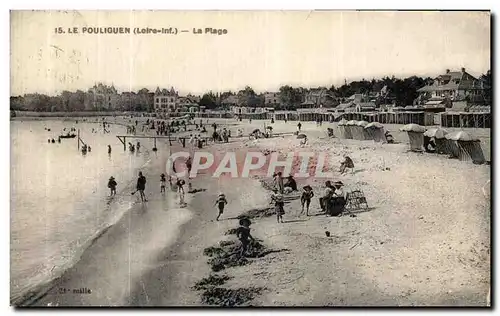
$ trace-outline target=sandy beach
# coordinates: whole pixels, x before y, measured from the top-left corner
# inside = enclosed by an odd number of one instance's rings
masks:
[[[211,144],[208,151],[222,155],[226,152],[275,151],[281,154],[301,150],[325,152],[339,160],[333,163],[334,180],[342,180],[346,190],[360,189],[365,193],[369,208],[355,213],[356,217],[327,217],[319,212],[319,201],[314,197],[311,206],[311,216],[298,216],[301,201],[292,197],[285,206],[284,223],[277,223],[275,216],[267,216],[264,211],[269,208],[270,194],[258,180],[270,180],[263,177],[227,179],[223,177],[217,180],[207,173],[199,175],[193,180],[193,188],[206,190],[186,195],[187,207],[180,209],[176,193],[169,191],[162,197],[154,180],[164,169],[164,160],[160,160],[143,172],[150,178],[149,203],[136,203],[121,220],[102,234],[84,254],[79,262],[51,285],[51,289],[43,296],[27,304],[37,306],[203,306],[202,292],[191,289],[197,282],[211,275],[226,276],[230,279],[218,287],[231,290],[260,287],[262,291],[241,305],[265,306],[485,306],[490,283],[490,198],[484,189],[490,177],[490,165],[476,165],[436,155],[407,152],[408,145],[402,134],[395,135],[398,144],[376,144],[372,142],[326,138],[327,124],[303,123],[303,131],[309,136],[309,143],[302,149],[294,135],[255,140],[233,138],[229,143]],[[260,258],[249,258],[249,263],[243,266],[229,267],[216,273],[212,272],[203,249],[217,245],[222,241],[235,240],[235,236],[225,234],[228,230],[238,227],[237,216],[253,211],[252,235],[272,251]],[[219,124],[226,124],[234,134],[238,127],[247,133],[257,127],[262,128],[264,121],[238,122],[231,120],[217,120]],[[229,203],[220,221],[214,221],[217,213],[213,203],[220,191],[225,193]],[[354,173],[341,176],[337,170],[343,154],[348,154],[356,164]],[[297,179],[299,187],[309,183],[319,197],[325,179]],[[273,127],[275,133],[295,132],[297,122],[276,122]],[[90,289],[90,294],[64,293],[64,289],[72,290],[81,288]],[[487,137],[489,130],[481,130],[477,136]],[[325,237],[325,231],[331,231],[331,237]]]

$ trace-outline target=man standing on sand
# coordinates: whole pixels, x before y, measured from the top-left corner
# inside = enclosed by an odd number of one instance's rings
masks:
[[[147,202],[144,191],[145,190],[146,178],[147,177],[143,176],[142,172],[139,172],[139,176],[137,182],[136,188],[140,193],[141,201],[143,202]]]
[[[301,126],[303,125],[299,122],[297,125],[298,131],[299,133],[301,130]]]

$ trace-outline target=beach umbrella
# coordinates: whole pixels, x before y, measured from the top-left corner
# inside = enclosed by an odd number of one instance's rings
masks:
[[[308,137],[304,134],[299,134],[297,137],[297,139],[303,139]]]
[[[369,123],[363,128],[367,129],[371,128],[375,128],[379,129],[384,127],[381,123],[377,122],[373,122]]]
[[[347,122],[346,125],[351,126],[353,126],[357,124],[357,121],[353,120],[351,120]]]
[[[440,139],[444,138],[447,133],[448,135],[448,133],[445,129],[439,128],[431,128],[424,133],[424,136],[437,138]]]
[[[455,132],[449,133],[445,135],[445,138],[449,140],[460,141],[475,141],[479,140],[479,139],[464,131],[459,131]]]
[[[426,131],[425,127],[422,126],[417,124],[411,123],[413,124],[408,124],[403,126],[400,130],[400,131],[413,132],[422,133]]]
[[[365,121],[358,121],[356,125],[359,126],[360,126],[364,127],[368,125],[369,123]]]

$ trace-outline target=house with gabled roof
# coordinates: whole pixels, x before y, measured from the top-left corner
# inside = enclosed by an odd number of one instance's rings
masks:
[[[465,68],[462,68],[461,71],[451,71],[447,68],[446,73],[435,78],[433,84],[425,86],[417,90],[420,94],[416,101],[417,104],[436,108],[436,107],[451,108],[455,102],[464,102],[475,104],[484,104],[486,101],[485,94],[486,90],[490,88],[482,81],[467,73]]]

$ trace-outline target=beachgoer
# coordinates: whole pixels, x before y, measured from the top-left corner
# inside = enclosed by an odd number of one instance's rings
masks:
[[[309,216],[309,211],[310,203],[313,197],[314,197],[314,193],[311,186],[307,185],[303,187],[303,190],[301,198],[301,205],[302,207],[300,215],[303,214],[304,210],[304,205],[306,208],[306,216]]]
[[[228,203],[225,197],[224,193],[220,192],[217,199],[215,202],[214,206],[218,206],[218,211],[219,209],[218,215],[216,219],[218,221],[220,217],[223,213],[225,205],[228,204]]]
[[[348,167],[352,172],[354,169],[354,164],[352,160],[348,155],[344,156],[344,161],[341,163],[340,170],[339,170],[341,174],[343,174],[347,171]]]
[[[108,154],[111,154],[112,150],[111,146],[109,144],[108,146]]]
[[[342,189],[343,185],[344,184],[340,181],[336,181],[333,185],[335,189],[335,190],[332,196],[332,203],[330,211],[328,215],[334,216],[338,216],[341,215],[344,210],[344,209],[346,202],[346,195]]]
[[[186,167],[188,171],[188,174],[190,174],[192,165],[192,160],[191,156],[188,156],[188,157],[185,163]]]
[[[240,227],[238,227],[236,231],[236,235],[240,242],[241,242],[241,246],[240,257],[242,257],[246,254],[250,240],[254,241],[255,240],[252,235],[251,236],[250,229],[251,221],[247,218],[243,218],[239,220]]]
[[[297,125],[298,131],[299,133],[301,130],[301,126],[303,125],[299,122]]]
[[[277,216],[277,220],[278,224],[279,222],[283,223],[283,215],[285,214],[284,207],[284,203],[282,194],[279,193],[277,189],[274,189],[271,198],[271,203],[275,203],[275,211]]]
[[[320,204],[321,208],[324,212],[328,214],[329,212],[330,207],[332,198],[335,190],[336,189],[332,186],[331,181],[326,181],[325,183],[325,187],[326,187],[322,197],[320,197]]]
[[[300,142],[300,146],[303,147],[306,145],[308,140],[307,137],[303,137],[305,138],[302,138]]]
[[[279,193],[282,194],[284,193],[284,185],[282,175],[282,173],[280,172],[276,173],[272,176],[275,178],[275,186]]]
[[[179,196],[180,204],[184,204],[184,196],[185,192],[184,191],[184,187],[185,181],[182,179],[178,178],[176,182],[177,190],[177,191],[179,194]]]
[[[108,182],[108,187],[110,190],[110,196],[112,196],[116,195],[116,189],[117,183],[114,178],[115,177],[110,177],[109,181]]]
[[[289,193],[293,191],[298,191],[297,186],[297,184],[295,180],[292,175],[290,175],[287,177],[287,181],[284,185],[284,191],[287,193]]]
[[[140,145],[141,147],[140,142],[137,142],[137,146],[135,147],[137,147],[137,151],[140,151]]]
[[[166,183],[166,179],[165,174],[162,173],[160,177],[160,181],[161,185],[160,190],[161,193],[165,193]]]
[[[145,189],[146,182],[146,178],[147,177],[143,176],[142,172],[139,172],[139,176],[137,182],[136,188],[140,193],[141,201],[146,202],[147,202],[144,191]]]
[[[91,152],[91,148],[92,147],[88,146],[88,152]]]

